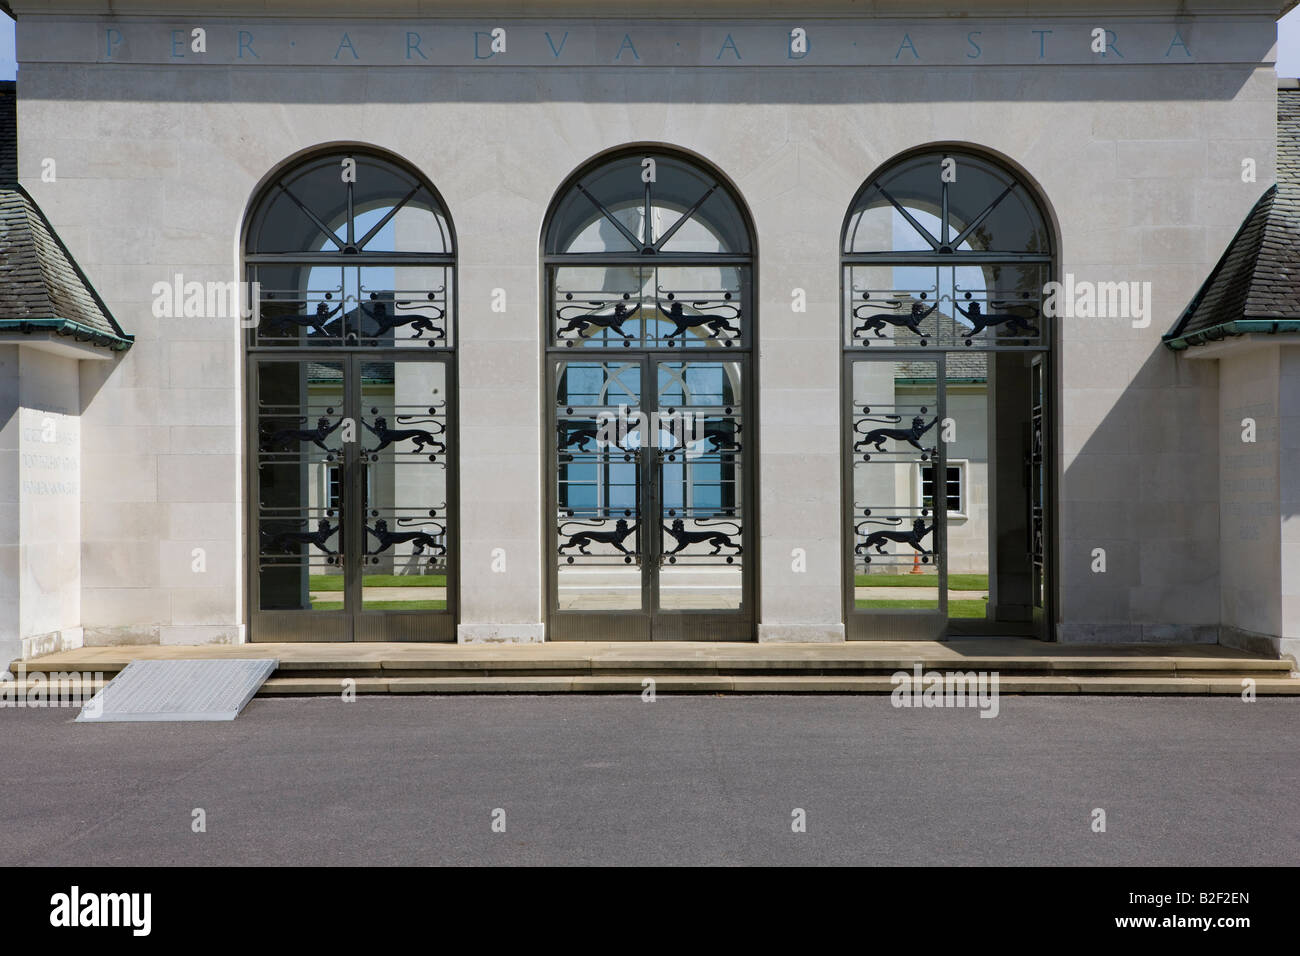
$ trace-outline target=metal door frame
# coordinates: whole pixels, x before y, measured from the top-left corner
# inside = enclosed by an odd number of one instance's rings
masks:
[[[1043,477],[1041,569],[1043,602],[1040,608],[1036,603],[1032,606],[1033,624],[1040,639],[1055,641],[1055,594],[1056,566],[1054,558],[1057,552],[1055,532],[1056,510],[1054,506],[1056,480],[1054,447],[1059,402],[1054,402],[1054,355],[1039,353],[1031,358],[1030,381],[1032,386],[1034,373],[1039,374],[1042,399],[1042,407],[1039,413],[1041,431],[1039,452]],[[1031,487],[1028,497],[1031,510],[1030,530],[1032,535],[1033,492]],[[1032,446],[1033,397],[1031,393],[1031,456]],[[1032,573],[1033,554],[1031,550],[1030,560]]]
[[[934,506],[933,549],[938,567],[939,586],[938,605],[935,609],[859,610],[856,605],[856,584],[854,491],[853,410],[853,367],[858,362],[891,363],[906,361],[934,361],[936,366],[936,413],[939,419],[932,463],[936,477],[936,500],[939,477],[946,474],[947,452],[940,435],[947,410],[946,353],[939,350],[891,348],[870,352],[866,350],[843,352],[841,369],[841,513],[845,640],[939,640],[945,634],[948,625],[947,594],[947,507]]]
[[[459,607],[459,427],[456,353],[449,351],[422,351],[414,349],[345,348],[315,349],[289,347],[246,349],[244,368],[245,413],[243,443],[245,458],[243,497],[245,624],[249,642],[326,642],[351,643],[392,641],[423,642],[455,642]],[[447,518],[446,608],[442,610],[365,610],[361,592],[363,572],[357,561],[344,554],[344,608],[317,612],[310,609],[260,610],[258,499],[258,389],[256,371],[259,364],[290,362],[305,365],[311,362],[343,364],[343,416],[352,418],[360,430],[361,368],[363,361],[401,363],[442,364],[447,398],[447,452],[446,456]],[[344,444],[344,501],[360,501],[364,471],[359,460],[361,434],[356,441]],[[341,541],[361,542],[362,554],[366,545],[364,508],[340,507]]]
[[[987,350],[990,356],[1012,351],[1024,351],[1041,368],[1044,405],[1042,412],[1044,493],[1043,512],[1043,608],[1034,608],[1031,628],[1011,621],[1002,623],[973,619],[967,624],[947,616],[947,589],[941,587],[939,610],[901,609],[895,613],[867,612],[856,609],[856,572],[853,549],[855,544],[852,431],[853,364],[860,361],[937,361],[936,392],[942,417],[947,411],[946,350],[892,348],[871,353],[866,350],[844,350],[841,371],[841,477],[842,579],[846,640],[943,640],[951,637],[976,636],[995,629],[1005,635],[1036,637],[1047,642],[1055,641],[1057,561],[1056,518],[1055,429],[1060,410],[1054,391],[1055,348],[1034,350]],[[936,508],[935,551],[942,550],[941,582],[947,582],[947,509]],[[994,547],[995,522],[989,521],[990,597],[995,593],[996,551]],[[934,461],[936,469],[947,467],[946,443],[939,439]],[[923,627],[916,620],[933,615],[938,626],[936,631]],[[988,449],[990,489],[999,478],[992,470],[994,449]],[[989,403],[998,399],[995,391],[987,393]]]
[[[757,434],[752,411],[757,407],[751,349],[725,350],[707,349],[636,349],[625,352],[603,349],[574,351],[544,350],[546,488],[544,496],[547,526],[544,536],[548,640],[635,641],[665,640],[753,641],[757,617],[757,485],[756,462]],[[741,472],[742,527],[741,606],[738,610],[659,609],[659,571],[663,548],[662,474],[657,443],[643,442],[639,452],[640,534],[641,608],[637,610],[563,610],[559,609],[557,553],[558,549],[558,424],[556,414],[559,364],[640,364],[641,383],[639,411],[650,413],[659,411],[658,366],[664,362],[714,364],[734,363],[739,366],[742,391],[739,404],[745,437]],[[653,515],[653,531],[646,525]]]

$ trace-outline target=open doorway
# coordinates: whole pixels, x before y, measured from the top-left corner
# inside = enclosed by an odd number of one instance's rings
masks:
[[[1042,295],[1054,267],[1050,231],[1036,201],[1016,175],[982,157],[954,151],[916,153],[887,167],[860,190],[845,226],[843,286],[844,331],[843,414],[846,628],[848,639],[909,640],[974,635],[1051,636],[1049,553],[1052,486],[1050,468],[1051,329],[1041,313]]]

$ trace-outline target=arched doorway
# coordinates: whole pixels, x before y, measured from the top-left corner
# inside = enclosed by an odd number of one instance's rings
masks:
[[[372,149],[334,149],[289,165],[270,179],[252,205],[243,236],[247,280],[258,290],[258,319],[246,333],[247,526],[251,638],[256,641],[438,641],[455,639],[456,594],[455,387],[455,243],[450,219],[433,187],[404,163]]]
[[[751,640],[755,626],[752,439],[756,436],[752,349],[755,340],[752,227],[740,200],[719,174],[692,158],[660,146],[610,153],[577,173],[556,195],[544,228],[546,396],[548,442],[547,527],[549,634],[556,640]]]
[[[859,189],[844,224],[842,250],[846,635],[851,639],[921,639],[966,634],[1051,635],[1050,547],[1052,518],[1050,322],[1043,315],[1044,286],[1054,277],[1055,250],[1048,218],[1026,179],[1003,164],[970,149],[925,148],[888,163]]]

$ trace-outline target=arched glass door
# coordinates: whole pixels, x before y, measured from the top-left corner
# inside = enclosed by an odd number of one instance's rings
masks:
[[[1054,253],[1047,220],[1028,186],[1013,172],[972,151],[937,150],[915,153],[888,165],[864,185],[853,202],[843,230],[842,266],[846,632],[850,639],[919,639],[961,634],[1016,634],[1050,636],[1049,563],[1045,557],[1052,526],[1049,419],[1051,326],[1042,314],[1044,287],[1053,277]]]
[[[417,173],[388,158],[358,150],[318,155],[275,176],[256,202],[246,228],[245,257],[248,280],[258,292],[258,314],[246,336],[250,634],[255,641],[454,640],[456,582],[452,557],[455,553],[455,258],[451,224],[436,193]]]
[[[548,457],[549,630],[553,640],[750,640],[754,631],[751,438],[754,434],[751,355],[754,334],[751,230],[739,202],[717,175],[693,161],[658,148],[609,156],[571,179],[552,207],[545,234]]]

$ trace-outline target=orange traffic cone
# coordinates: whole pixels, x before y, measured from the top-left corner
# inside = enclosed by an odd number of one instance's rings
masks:
[[[910,573],[913,574],[922,574],[923,572],[921,568],[919,559],[920,557],[919,553],[914,553],[914,566]]]

